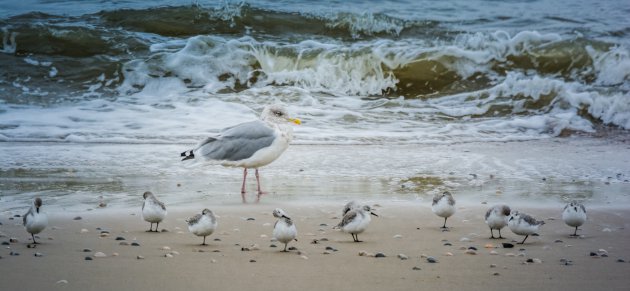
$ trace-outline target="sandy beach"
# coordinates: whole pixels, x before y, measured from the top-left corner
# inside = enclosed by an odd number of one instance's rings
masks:
[[[629,284],[630,251],[626,246],[630,238],[626,164],[628,147],[624,143],[593,139],[557,139],[526,142],[412,146],[334,146],[294,145],[278,161],[263,169],[263,185],[272,192],[259,203],[241,204],[239,193],[240,169],[183,166],[168,153],[177,151],[178,145],[101,145],[5,143],[2,206],[1,213],[0,290],[172,290],[176,289],[261,290],[415,290],[419,289],[516,290],[547,289],[560,290],[625,290]],[[487,207],[500,202],[545,221],[538,236],[528,238],[525,244],[503,249],[502,243],[523,240],[506,228],[501,231],[506,240],[491,240],[483,216]],[[374,207],[377,214],[358,244],[348,235],[332,228],[340,221],[342,205],[356,199]],[[42,196],[51,224],[38,236],[43,243],[29,249],[30,238],[17,215],[25,214],[32,196]],[[281,244],[272,241],[273,209],[279,206],[292,216],[298,229],[298,241],[289,244],[298,249],[280,253]],[[158,233],[146,233],[149,224],[141,220],[141,192],[149,189],[167,204],[169,212]],[[218,216],[219,229],[208,238],[209,246],[199,246],[201,239],[189,233],[184,220],[208,207]],[[565,225],[560,214],[566,200],[575,198],[586,202],[589,219],[579,232],[581,238],[570,238],[573,229]],[[441,232],[442,219],[430,212],[431,194],[447,189],[453,192],[457,201],[457,213],[447,221],[452,230]],[[142,156],[150,147],[156,155]],[[255,180],[250,179],[247,187],[255,187]],[[26,162],[18,153],[31,157]],[[100,251],[106,257],[94,257]]]
[[[160,225],[161,233],[147,233],[148,223],[141,221],[139,208],[126,210],[100,209],[84,213],[51,215],[50,227],[38,236],[43,243],[29,249],[29,237],[20,224],[21,218],[0,217],[3,242],[12,237],[18,240],[2,246],[0,269],[2,290],[145,290],[205,289],[228,290],[318,290],[326,289],[357,290],[415,290],[420,289],[515,290],[626,290],[629,280],[630,252],[626,245],[630,240],[628,210],[602,207],[589,210],[589,219],[579,232],[583,236],[570,239],[571,230],[560,218],[560,208],[541,207],[519,209],[546,221],[538,236],[512,248],[503,248],[502,243],[523,239],[503,228],[504,240],[489,239],[489,231],[482,219],[487,205],[459,205],[457,213],[447,221],[451,231],[440,231],[441,221],[424,202],[372,202],[380,217],[374,218],[367,231],[359,236],[363,242],[353,243],[350,235],[331,229],[339,220],[341,205],[330,203],[293,203],[224,206],[212,207],[219,218],[219,229],[208,238],[209,246],[200,246],[201,240],[188,232],[184,220],[201,209],[186,207],[170,209],[166,221]],[[289,244],[298,248],[287,253],[280,252],[281,244],[270,240],[274,221],[271,213],[274,207],[281,207],[292,216],[298,228],[298,241]],[[103,252],[107,257],[95,257],[96,252]],[[427,262],[429,256],[437,259],[436,263]],[[380,252],[386,257],[374,257]]]

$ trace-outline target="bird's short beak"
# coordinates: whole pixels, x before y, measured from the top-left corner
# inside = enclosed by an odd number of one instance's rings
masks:
[[[378,215],[372,212],[369,213],[372,215],[378,217]]]
[[[295,125],[299,125],[301,124],[301,120],[297,118],[289,118],[288,120],[291,122],[297,124]]]

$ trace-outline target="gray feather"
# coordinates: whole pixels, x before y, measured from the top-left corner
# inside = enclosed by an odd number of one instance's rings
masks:
[[[202,217],[202,215],[200,214],[196,214],[196,215],[192,217],[187,220],[188,225],[192,226],[199,222]]]
[[[249,158],[260,149],[270,146],[273,142],[275,138],[274,130],[269,127],[263,121],[251,121],[224,129],[217,137],[209,137],[200,144],[195,151],[200,155],[207,159],[216,160],[237,161]]]
[[[354,210],[347,213],[344,216],[342,220],[337,226],[338,227],[343,227],[347,225],[351,222],[357,217],[358,213],[358,211]]]

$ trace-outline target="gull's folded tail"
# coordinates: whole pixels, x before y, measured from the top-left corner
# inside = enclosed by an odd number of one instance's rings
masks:
[[[194,159],[195,157],[193,151],[194,150],[190,150],[188,153],[188,155],[186,151],[181,153],[180,157],[185,157],[181,160],[183,161],[191,159]]]

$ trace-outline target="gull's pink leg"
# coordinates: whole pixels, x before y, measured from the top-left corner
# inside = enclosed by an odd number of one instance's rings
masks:
[[[260,200],[260,197],[264,194],[266,194],[266,192],[264,192],[261,190],[260,183],[259,173],[257,168],[256,167],[255,174],[257,182],[257,191],[258,189],[257,202],[261,201]]]
[[[243,176],[243,180],[241,192],[242,198],[243,203],[246,203],[245,193],[246,194],[245,188],[247,172],[247,168],[244,168]]]

